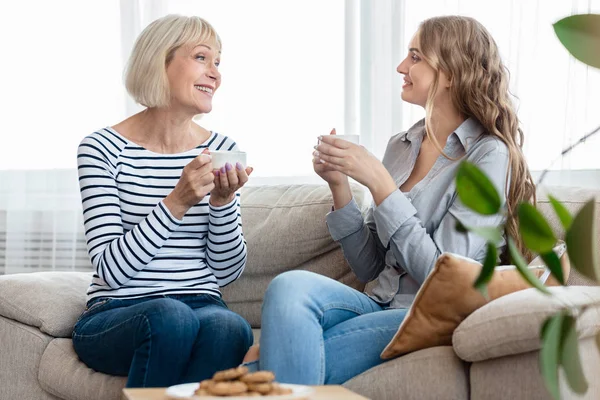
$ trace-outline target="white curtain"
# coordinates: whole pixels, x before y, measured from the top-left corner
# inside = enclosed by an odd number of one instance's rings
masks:
[[[121,0],[123,42],[123,56],[128,55],[134,40],[144,27],[156,18],[168,14],[198,15],[206,19],[215,27],[224,43],[220,70],[223,76],[223,83],[214,99],[213,112],[197,118],[203,127],[232,136],[247,153],[249,162],[255,168],[254,176],[268,180],[272,177],[295,177],[311,175],[311,152],[318,135],[328,133],[334,126],[341,132],[344,128],[344,0],[288,2],[273,0],[153,0]],[[128,113],[139,110],[139,106],[133,106],[130,100]]]
[[[83,233],[83,225],[81,207],[77,181],[77,174],[74,169],[0,171],[0,274],[11,273],[30,272],[40,270],[90,270],[90,262]]]
[[[274,0],[85,0],[65,0],[47,1],[22,0],[0,4],[0,44],[6,57],[0,65],[0,81],[3,136],[0,148],[0,273],[26,272],[42,269],[89,269],[82,231],[76,168],[76,147],[84,136],[100,128],[114,124],[140,110],[123,89],[123,70],[135,39],[144,27],[157,18],[170,13],[202,16],[214,25],[223,40],[222,73],[224,82],[216,96],[213,112],[198,119],[207,128],[233,137],[248,154],[249,163],[255,167],[253,183],[283,183],[316,180],[311,169],[312,148],[318,135],[327,134],[332,127],[344,132],[344,6],[344,0],[285,2]]]
[[[440,15],[456,14],[474,17],[487,28],[495,39],[511,75],[511,91],[517,98],[515,102],[525,135],[525,152],[530,168],[535,171],[546,169],[560,154],[563,149],[600,125],[600,71],[587,66],[571,57],[563,47],[554,33],[552,24],[567,15],[583,13],[600,13],[600,0],[517,0],[499,1],[457,0],[376,0],[355,0],[362,13],[358,23],[362,37],[361,48],[366,47],[366,57],[361,57],[359,68],[361,72],[360,89],[353,94],[364,101],[361,111],[361,135],[366,136],[375,154],[381,156],[390,135],[407,129],[425,114],[420,107],[399,103],[401,78],[394,69],[406,54],[408,45],[420,22],[427,18]],[[588,170],[588,176],[596,178],[600,167],[600,134],[576,149],[569,155],[558,160],[552,169],[560,170]]]

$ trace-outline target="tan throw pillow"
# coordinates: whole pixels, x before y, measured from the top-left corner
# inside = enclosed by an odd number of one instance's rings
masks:
[[[433,270],[419,290],[411,307],[394,337],[382,352],[381,358],[386,359],[427,348],[452,344],[452,334],[459,324],[473,312],[487,303],[508,294],[531,287],[520,275],[514,266],[498,266],[487,288],[489,301],[472,286],[481,271],[481,265],[473,260],[448,253],[444,253],[439,257]],[[544,276],[546,286],[559,286],[558,281],[552,276],[547,277],[546,268],[536,259],[531,262],[529,269],[539,278]],[[570,266],[567,254],[563,250],[559,255],[566,282],[570,271]]]

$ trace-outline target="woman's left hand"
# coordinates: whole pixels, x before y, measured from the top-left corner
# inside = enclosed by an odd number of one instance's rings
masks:
[[[341,172],[367,187],[371,192],[375,198],[383,196],[386,197],[393,191],[397,189],[394,180],[380,160],[379,160],[364,147],[344,140],[335,138],[335,135],[324,135],[319,137],[320,144],[315,147],[314,157],[320,159],[331,168]]]
[[[334,135],[324,135],[319,137],[320,143],[316,146],[313,154],[316,158],[320,159],[331,168],[341,172],[368,187],[370,182],[381,177],[382,173],[389,174],[381,162],[364,147],[341,139],[336,139]]]
[[[212,170],[215,177],[214,181],[215,187],[210,194],[210,204],[217,207],[225,205],[231,202],[235,196],[235,192],[246,184],[253,169],[252,167],[248,167],[244,168],[239,162],[234,166],[228,163],[220,169]]]

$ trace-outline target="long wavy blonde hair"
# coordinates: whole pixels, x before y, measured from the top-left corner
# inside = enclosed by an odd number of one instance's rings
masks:
[[[509,149],[509,165],[507,185],[505,189],[507,210],[507,218],[505,226],[506,234],[514,239],[521,253],[529,260],[532,255],[525,247],[519,233],[519,227],[516,210],[519,202],[531,202],[535,204],[535,187],[522,151],[524,137],[510,97],[509,86],[509,74],[501,59],[496,43],[484,26],[472,18],[459,16],[443,16],[429,19],[422,22],[417,33],[420,50],[424,59],[436,72],[436,77],[430,89],[426,109],[426,135],[443,154],[442,149],[432,133],[431,124],[434,96],[438,88],[440,70],[447,75],[451,83],[449,91],[453,104],[463,116],[476,118],[485,128],[487,133],[500,139]],[[506,262],[506,251],[501,261]]]

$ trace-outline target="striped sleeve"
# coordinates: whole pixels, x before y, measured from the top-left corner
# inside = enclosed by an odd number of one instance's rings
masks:
[[[117,186],[116,185],[116,166],[118,155],[124,145],[119,137],[104,135],[97,132],[83,139],[78,148],[78,170],[85,231],[88,252],[97,275],[111,288],[117,289],[123,286],[149,263],[181,222],[173,217],[162,201],[137,225],[126,233],[124,232]]]
[[[217,279],[219,286],[223,287],[236,280],[242,273],[246,265],[247,253],[246,242],[243,236],[240,210],[239,193],[237,193],[233,201],[226,205],[219,207],[215,207],[209,204],[209,224],[207,250],[207,265]]]
[[[240,206],[240,193],[238,192],[233,200],[229,204],[219,207],[215,207],[209,204],[209,225],[207,249],[207,265],[217,280],[219,286],[223,287],[231,283],[241,276],[246,264],[247,254],[246,242],[243,236]],[[240,150],[235,141],[225,135],[216,146],[216,150],[224,149],[238,151]]]

